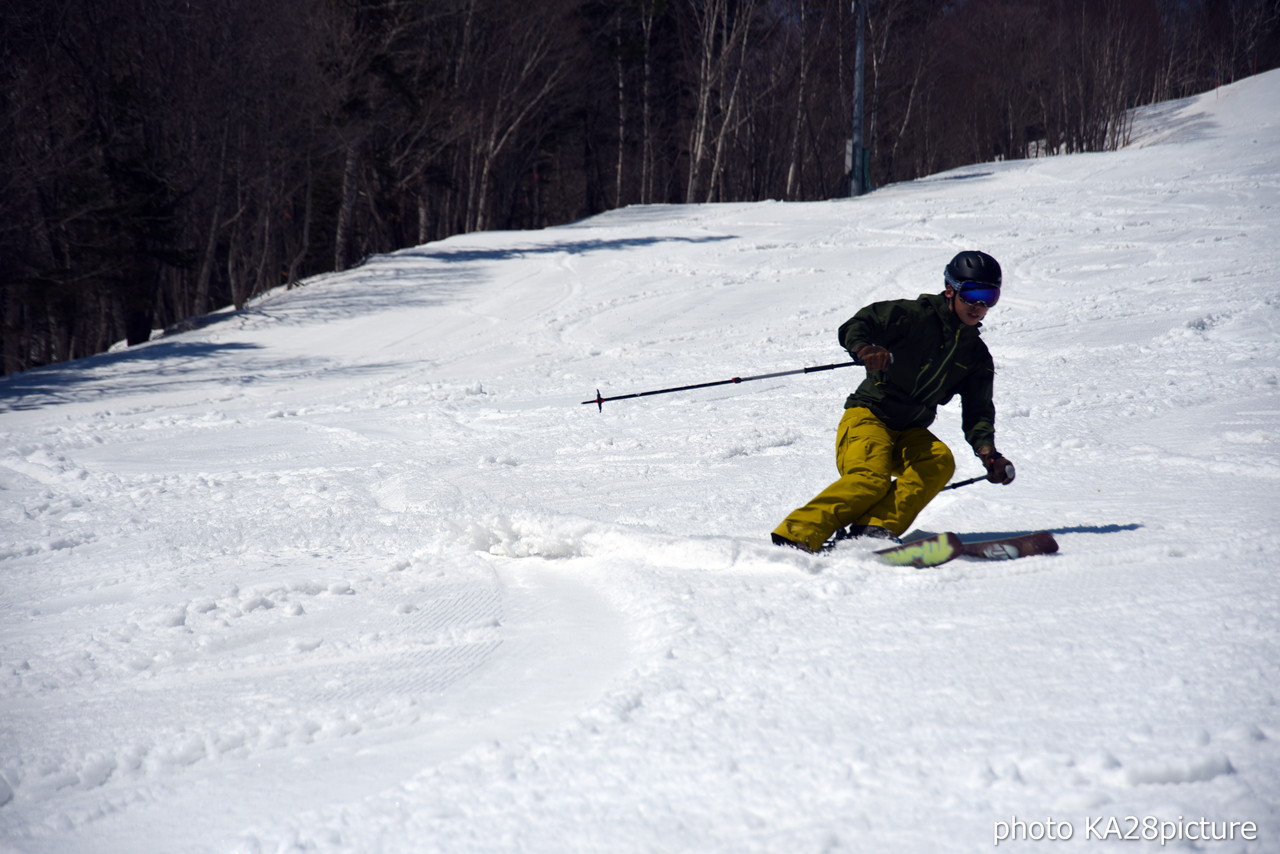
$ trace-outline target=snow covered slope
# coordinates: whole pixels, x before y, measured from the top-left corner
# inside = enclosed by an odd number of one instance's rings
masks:
[[[386,256],[149,345],[0,380],[0,852],[973,852],[990,850],[999,836],[1072,835],[1061,850],[1280,852],[1280,304],[1280,72],[1141,113],[1134,145],[1122,152],[971,166],[850,201],[632,208],[542,232],[473,234]],[[940,290],[943,264],[961,248],[989,250],[1005,264],[1006,294],[983,330],[998,363],[999,446],[1019,466],[1017,483],[945,492],[918,521],[923,529],[983,534],[1050,528],[1062,553],[1001,564],[959,561],[928,573],[879,567],[853,544],[820,559],[771,547],[767,534],[784,514],[834,477],[833,430],[856,373],[851,369],[589,407],[588,398],[843,361],[834,329],[864,302]],[[946,409],[934,429],[959,450],[959,413]],[[959,478],[980,472],[962,453]]]

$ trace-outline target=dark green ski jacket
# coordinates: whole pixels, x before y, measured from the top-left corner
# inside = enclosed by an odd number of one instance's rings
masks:
[[[936,409],[959,393],[962,403],[962,422],[965,438],[975,450],[985,445],[994,447],[993,361],[977,327],[967,326],[950,310],[942,294],[923,294],[913,301],[908,299],[879,302],[864,307],[839,328],[839,341],[853,355],[860,346],[874,343],[889,350],[894,360],[885,371],[869,372],[867,378],[846,401],[846,408],[866,407],[893,430],[930,426],[936,417]]]

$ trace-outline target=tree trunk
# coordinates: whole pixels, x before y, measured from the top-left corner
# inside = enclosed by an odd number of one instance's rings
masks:
[[[356,200],[356,190],[358,163],[358,145],[350,142],[346,148],[341,189],[341,197],[335,230],[334,247],[334,270],[339,272],[347,269]]]

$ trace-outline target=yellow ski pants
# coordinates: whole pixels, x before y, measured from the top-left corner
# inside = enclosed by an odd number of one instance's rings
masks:
[[[816,551],[840,528],[850,525],[881,526],[900,536],[908,530],[916,517],[952,477],[955,467],[954,457],[948,447],[927,429],[915,428],[899,431],[890,429],[867,408],[857,407],[845,410],[837,431],[836,460],[840,477],[806,504],[796,509],[773,532]]]

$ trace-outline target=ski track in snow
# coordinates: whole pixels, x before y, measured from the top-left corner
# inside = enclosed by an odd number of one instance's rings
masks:
[[[1116,153],[974,165],[850,201],[634,207],[547,231],[467,235],[377,258],[136,348],[0,379],[0,852],[972,852],[990,850],[995,821],[1071,821],[1074,840],[1033,844],[1092,851],[1280,851],[1280,592],[1273,546],[1280,495],[1280,309],[1273,247],[1280,244],[1280,71],[1138,113],[1133,145]],[[928,573],[880,567],[855,543],[819,558],[770,547],[766,532],[834,475],[831,445],[841,402],[858,378],[850,369],[588,407],[587,398],[842,361],[834,329],[863,303],[931,291],[954,250],[991,250],[1005,265],[1008,292],[983,331],[997,360],[1000,447],[1019,465],[1017,483],[944,492],[919,520],[920,529],[978,536],[1048,528],[1062,552],[1003,564],[960,560]],[[1212,843],[1085,839],[1085,820],[1096,816],[1254,822],[1257,836]],[[944,407],[934,432],[959,449],[959,411]],[[977,473],[961,451],[957,479]]]

